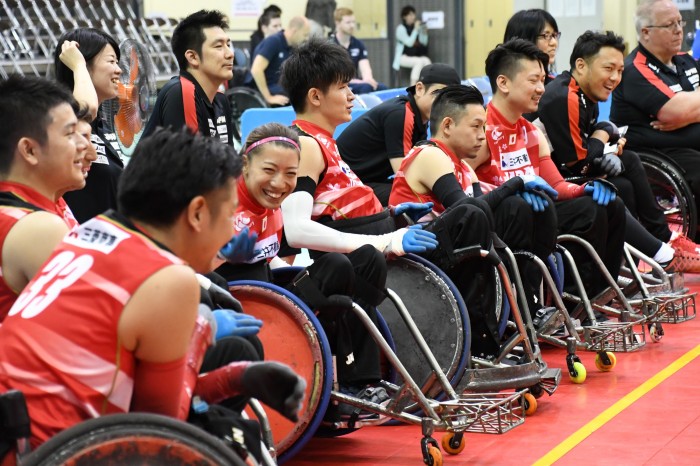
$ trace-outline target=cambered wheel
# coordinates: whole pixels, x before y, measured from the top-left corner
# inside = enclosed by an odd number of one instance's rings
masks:
[[[450,432],[443,435],[441,439],[441,446],[445,452],[451,455],[456,455],[460,453],[464,450],[466,443],[464,436],[462,435],[458,445],[454,446],[453,447],[453,443],[456,443],[455,436],[455,432]]]
[[[639,152],[639,156],[644,167],[653,193],[659,205],[665,213],[670,229],[686,234],[691,240],[695,237],[697,226],[697,214],[696,205],[692,191],[684,177],[682,170],[671,162],[658,155]]]
[[[169,417],[152,414],[138,413],[109,415],[89,420],[63,431],[42,445],[23,460],[22,466],[47,466],[60,464],[69,466],[85,464],[104,466],[131,464],[147,464],[151,466],[204,465],[222,465],[244,466],[245,462],[222,441],[196,427]]]

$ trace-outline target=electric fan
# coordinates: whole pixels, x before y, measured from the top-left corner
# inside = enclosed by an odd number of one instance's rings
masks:
[[[132,39],[126,39],[119,44],[120,54],[119,65],[122,71],[118,85],[118,97],[102,103],[102,112],[108,128],[114,133],[123,155],[127,157],[131,156],[140,139],[153,108],[157,93],[154,66],[146,48],[140,43]]]

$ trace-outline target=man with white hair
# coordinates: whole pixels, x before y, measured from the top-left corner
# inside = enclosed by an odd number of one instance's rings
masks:
[[[676,4],[671,0],[641,0],[637,9],[635,21],[639,44],[625,59],[622,82],[613,93],[611,118],[617,125],[628,125],[627,138],[627,147],[634,150],[659,154],[674,161],[685,171],[684,176],[689,183],[697,202],[700,198],[700,92],[694,92],[698,89],[700,68],[693,57],[681,51],[684,21]]]

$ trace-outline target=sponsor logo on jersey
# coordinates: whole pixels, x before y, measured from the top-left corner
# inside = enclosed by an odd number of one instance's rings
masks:
[[[500,157],[500,164],[502,170],[512,170],[522,168],[531,165],[531,160],[530,162],[529,156],[525,148],[521,148],[514,151],[508,152],[501,152]]]
[[[114,250],[121,242],[131,236],[127,232],[119,228],[112,224],[99,219],[93,219],[78,227],[70,231],[64,240],[65,242],[85,249],[89,249],[99,251],[108,254]]]
[[[245,212],[241,212],[236,215],[234,222],[234,227],[236,231],[240,232],[246,227],[253,228],[254,224],[250,217],[246,216]]]

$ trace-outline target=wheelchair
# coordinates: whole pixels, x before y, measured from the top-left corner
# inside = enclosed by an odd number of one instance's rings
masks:
[[[231,108],[231,119],[232,123],[234,140],[240,144],[237,150],[242,146],[243,142],[242,136],[241,117],[244,111],[250,108],[268,108],[269,106],[260,93],[256,90],[246,86],[237,86],[228,89],[225,93]]]
[[[695,239],[698,223],[697,208],[692,191],[684,177],[684,170],[671,160],[660,155],[638,151],[643,166],[646,172],[653,192],[660,207],[665,213],[670,228],[686,235],[691,239]]]
[[[379,329],[360,306],[348,300],[347,312],[354,312],[378,345],[386,366],[381,384],[391,396],[389,400],[379,404],[342,393],[336,389],[334,362],[325,333],[312,310],[295,295],[275,284],[251,281],[229,282],[229,290],[242,304],[245,311],[265,321],[259,335],[265,347],[267,359],[283,361],[309,382],[298,424],[293,424],[271,411],[269,418],[280,463],[290,459],[321,427],[325,436],[341,435],[358,428],[396,421],[422,426],[421,450],[425,464],[439,464],[442,458],[437,442],[431,437],[434,431],[445,431],[441,444],[446,453],[457,454],[465,447],[463,432],[502,433],[519,425],[536,409],[536,399],[528,390],[541,394],[545,390],[553,392],[560,378],[559,369],[549,369],[552,380],[540,387],[546,365],[538,359],[518,311],[506,270],[501,264],[496,267],[512,309],[517,329],[503,346],[504,350],[495,361],[475,361],[470,355],[470,325],[465,306],[455,286],[441,270],[423,259],[409,254],[389,262],[386,294],[388,298],[378,308],[381,318]],[[346,420],[323,419],[331,403],[343,403],[377,415]],[[285,268],[274,271],[276,276],[285,276],[287,280],[299,273],[300,268]],[[477,249],[473,254],[486,258],[490,252]],[[513,353],[519,353],[517,362],[505,362]],[[410,313],[399,294],[410,304]]]
[[[0,438],[5,441],[16,441],[17,466],[50,466],[61,464],[122,465],[126,464],[173,465],[188,465],[195,464],[243,466],[257,463],[246,462],[242,459],[222,441],[196,427],[166,416],[142,413],[113,414],[85,421],[61,432],[31,452],[29,448],[30,423],[24,398],[21,392],[14,390],[0,395]]]

